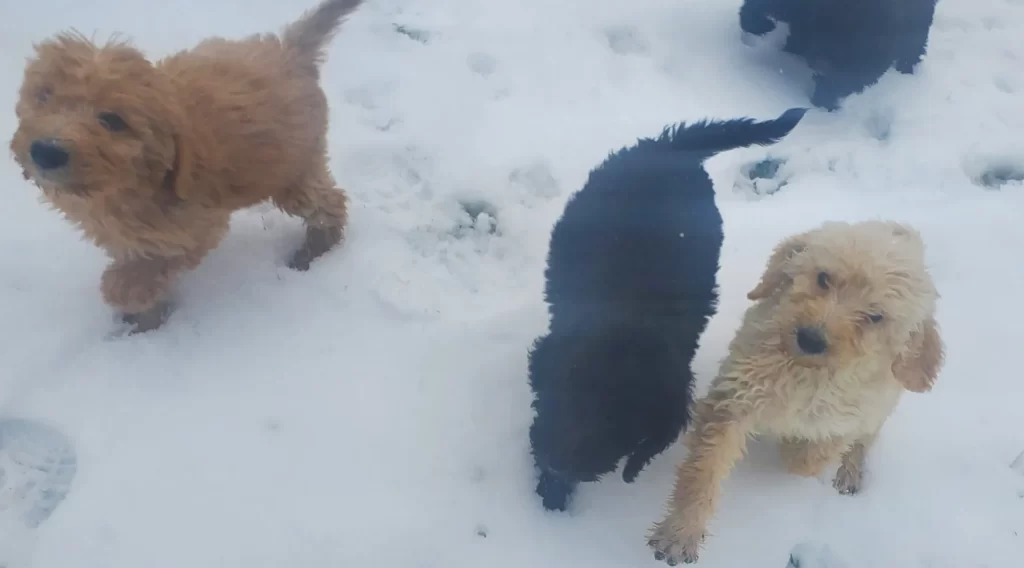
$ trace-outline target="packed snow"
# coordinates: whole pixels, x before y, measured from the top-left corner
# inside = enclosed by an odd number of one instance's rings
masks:
[[[286,256],[302,239],[301,223],[267,206],[235,214],[229,238],[178,286],[178,309],[164,327],[151,333],[120,337],[97,289],[106,256],[46,206],[11,159],[0,161],[0,419],[24,419],[62,432],[73,445],[78,465],[66,497],[36,529],[20,525],[0,479],[0,563],[11,568],[213,568],[348,567],[469,568],[656,567],[645,533],[661,515],[683,447],[663,453],[631,486],[616,476],[582,487],[570,513],[545,513],[536,495],[527,435],[531,414],[526,372],[527,347],[548,323],[541,290],[548,235],[566,200],[609,152],[681,120],[746,116],[765,119],[808,102],[809,70],[771,46],[780,36],[744,40],[736,21],[740,0],[369,0],[332,43],[322,82],[331,103],[331,168],[353,201],[347,242],[300,274],[285,267]],[[720,310],[703,337],[695,365],[701,394],[724,352],[772,246],[781,238],[829,219],[891,218],[921,229],[937,286],[948,361],[933,393],[906,395],[870,453],[865,490],[855,497],[837,495],[829,480],[788,476],[770,441],[755,441],[728,480],[699,567],[1012,568],[1024,564],[1024,439],[1024,381],[1017,363],[1024,336],[1020,290],[1024,282],[1024,2],[1020,0],[940,0],[926,58],[913,77],[891,72],[833,114],[813,110],[789,137],[774,147],[730,151],[707,162],[725,221]],[[32,43],[68,27],[102,38],[121,31],[155,59],[211,35],[234,37],[282,28],[316,0],[4,1],[0,52],[0,132],[13,133],[16,94]],[[749,173],[766,158],[779,165],[771,179],[750,180]]]

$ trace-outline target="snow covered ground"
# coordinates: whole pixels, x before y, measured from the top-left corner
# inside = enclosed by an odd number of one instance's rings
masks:
[[[741,41],[736,15],[740,0],[370,0],[332,44],[323,82],[331,103],[331,166],[353,200],[348,242],[302,275],[286,268],[283,261],[302,236],[300,223],[266,207],[237,214],[227,241],[181,283],[179,309],[161,331],[111,339],[112,317],[97,291],[105,257],[38,199],[11,159],[0,160],[0,416],[36,420],[63,431],[77,451],[77,473],[67,497],[35,531],[0,530],[0,549],[9,568],[180,568],[345,567],[470,568],[657,567],[644,536],[661,512],[682,448],[664,453],[630,486],[617,477],[582,488],[571,514],[545,514],[536,497],[526,434],[530,418],[525,349],[546,326],[541,280],[549,230],[566,200],[607,152],[679,120],[747,115],[765,119],[807,102],[808,70],[767,47]],[[786,476],[771,445],[758,441],[730,477],[700,567],[785,568],[791,552],[823,550],[824,564],[797,560],[803,568],[1012,568],[1024,564],[1024,466],[1010,467],[1024,448],[1024,380],[1021,373],[1024,200],[1024,176],[1024,0],[940,0],[927,57],[915,77],[890,74],[835,114],[811,113],[789,138],[773,148],[734,151],[708,161],[726,224],[721,309],[704,336],[696,363],[701,393],[729,341],[768,252],[779,238],[829,219],[892,218],[914,223],[927,239],[948,351],[946,368],[932,394],[906,396],[871,454],[865,492],[853,498],[837,495],[828,482]],[[245,0],[146,2],[115,0],[4,0],[0,59],[0,133],[13,133],[16,91],[30,43],[70,26],[99,37],[121,30],[155,58],[211,35],[235,36],[281,28],[315,1]],[[753,188],[743,172],[767,156],[783,160],[779,192]]]

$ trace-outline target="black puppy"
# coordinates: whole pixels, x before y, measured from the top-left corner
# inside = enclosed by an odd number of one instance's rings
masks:
[[[532,451],[540,476],[536,490],[546,509],[564,510],[576,486],[615,470],[621,458],[629,456],[622,477],[631,483],[648,462],[672,444],[688,423],[693,380],[690,364],[708,320],[716,312],[718,296],[716,281],[723,231],[713,186],[702,162],[723,150],[775,142],[795,127],[807,109],[791,109],[773,121],[756,122],[748,118],[726,121],[703,121],[665,129],[657,139],[640,139],[636,145],[612,154],[590,174],[586,185],[569,200],[551,235],[545,293],[551,318],[549,332],[534,342],[529,354],[529,380],[535,396],[532,407],[537,413],[529,431]]]
[[[911,74],[924,55],[937,0],[745,0],[739,12],[740,26],[745,32],[760,36],[775,29],[775,21],[788,23],[790,32],[783,50],[803,58],[815,74],[815,90],[811,99],[812,104],[832,110],[837,108],[840,100],[873,84],[892,66],[903,74]]]

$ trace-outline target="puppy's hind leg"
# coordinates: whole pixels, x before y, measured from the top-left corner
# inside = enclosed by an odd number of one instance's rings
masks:
[[[290,268],[301,271],[308,270],[312,261],[323,255],[342,241],[347,220],[347,197],[342,189],[338,188],[327,166],[325,155],[304,180],[295,186],[287,188],[280,194],[272,198],[277,207],[289,214],[300,217],[305,221],[306,231],[304,242],[294,253],[288,264]]]

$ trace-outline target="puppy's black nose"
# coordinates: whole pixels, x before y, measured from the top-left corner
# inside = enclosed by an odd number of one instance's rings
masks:
[[[797,329],[796,336],[797,345],[805,354],[816,355],[824,353],[827,349],[827,342],[821,330],[813,327],[801,327]]]
[[[51,141],[36,140],[31,145],[30,150],[30,154],[33,161],[37,166],[44,170],[50,170],[60,168],[66,165],[69,160],[69,154],[55,143]]]

